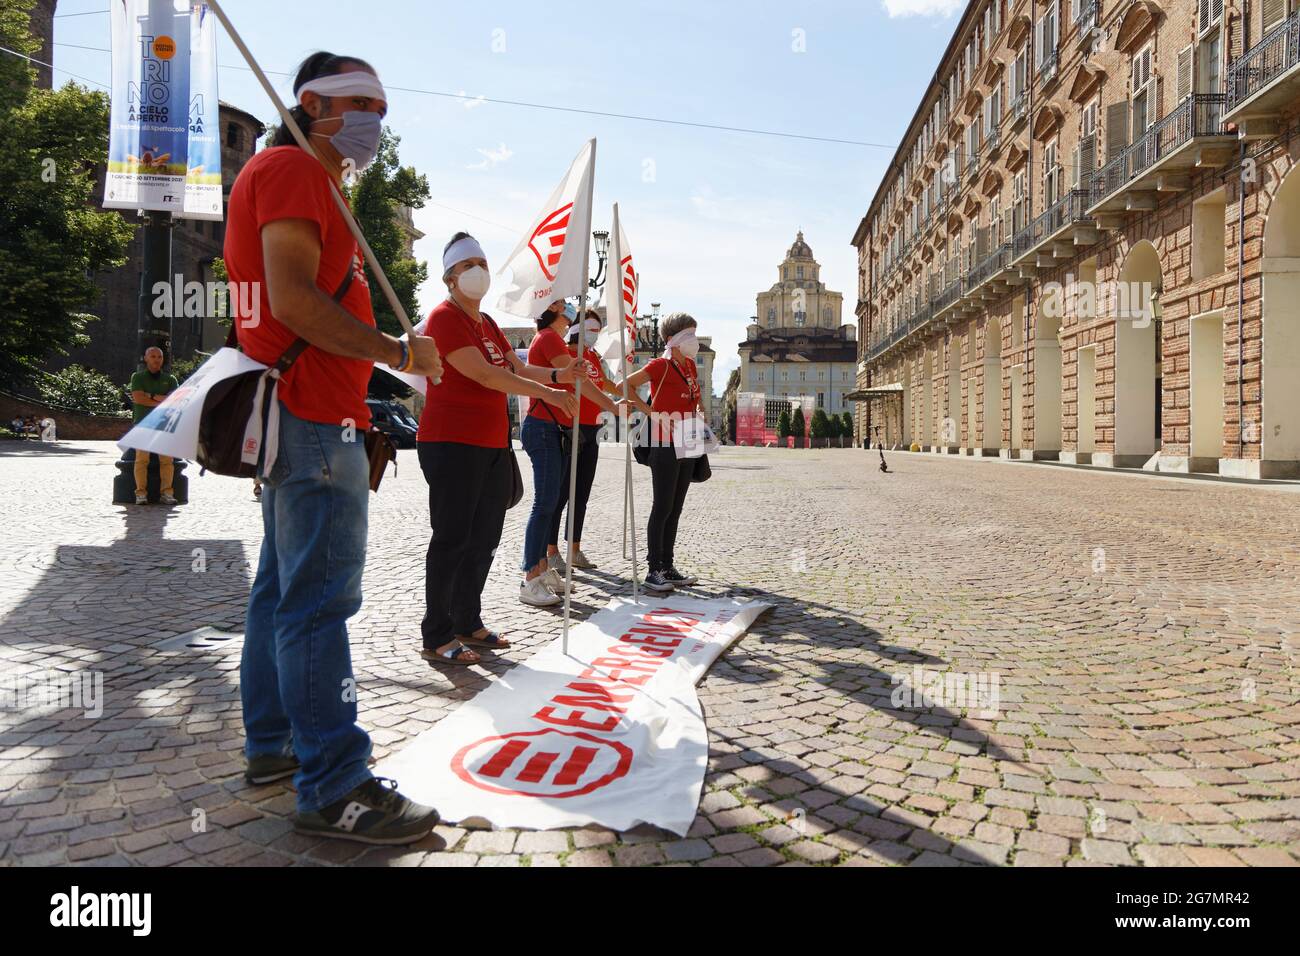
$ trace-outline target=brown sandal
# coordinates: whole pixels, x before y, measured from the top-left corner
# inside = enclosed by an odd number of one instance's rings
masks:
[[[460,666],[471,666],[482,662],[482,658],[472,649],[462,644],[445,652],[440,652],[432,648],[424,648],[421,652],[421,657],[437,664],[448,664]],[[468,653],[474,655],[474,660],[465,660],[461,658]]]
[[[470,644],[493,650],[507,650],[513,645],[495,632],[488,630],[486,635],[482,637],[464,636],[456,635],[454,636],[464,644]]]

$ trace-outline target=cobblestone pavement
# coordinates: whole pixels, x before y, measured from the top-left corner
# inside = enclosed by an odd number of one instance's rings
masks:
[[[1295,489],[1106,474],[1055,467],[892,453],[889,476],[863,451],[726,450],[714,459],[714,480],[691,489],[680,535],[678,564],[701,573],[704,593],[752,593],[776,604],[701,682],[712,752],[699,814],[686,839],[657,831],[469,831],[447,826],[414,848],[372,849],[292,834],[288,786],[249,787],[242,779],[237,640],[206,650],[160,650],[158,641],[206,624],[238,631],[261,530],[249,482],[192,477],[193,505],[173,510],[111,506],[112,446],[66,443],[53,450],[0,444],[0,498],[7,512],[0,547],[0,676],[45,668],[104,672],[103,717],[52,705],[0,712],[0,864],[76,864],[707,865],[1295,865],[1300,857],[1300,711],[1296,670],[1300,505]],[[417,657],[427,525],[426,489],[413,452],[402,452],[399,471],[373,499],[365,605],[351,628],[363,719],[381,756],[403,745],[558,632],[558,616],[518,605],[514,584],[526,506],[511,511],[485,603],[489,624],[509,631],[519,648],[484,667],[443,671]],[[601,568],[580,576],[575,609],[583,617],[624,589],[620,521],[622,458],[605,449],[584,544]],[[998,710],[896,698],[893,678],[917,668],[998,679]],[[636,468],[642,516],[648,503],[648,473]]]

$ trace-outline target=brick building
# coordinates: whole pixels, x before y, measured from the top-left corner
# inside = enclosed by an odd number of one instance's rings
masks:
[[[117,381],[125,383],[140,364],[137,336],[140,286],[143,269],[143,235],[139,229],[129,245],[128,261],[119,268],[95,277],[101,295],[89,311],[100,318],[88,326],[89,344],[51,363],[52,370],[76,363],[102,371]],[[185,282],[216,282],[212,261],[222,256],[225,222],[176,218],[172,238],[172,273],[182,275]],[[252,156],[266,127],[253,115],[224,102],[219,107],[222,148],[223,190],[227,201],[236,176]],[[197,351],[211,352],[220,347],[228,331],[219,324],[217,315],[205,311],[204,315],[173,318],[171,358],[189,359]],[[135,212],[120,211],[127,218],[136,222]],[[96,195],[102,195],[103,168],[100,170],[101,187]]]
[[[1300,476],[1300,172],[1300,16],[1291,0],[972,0],[852,241],[859,254],[860,355],[855,436],[930,451],[1253,477]]]
[[[41,48],[32,56],[43,64],[53,64],[53,42],[54,26],[53,21],[57,6],[57,0],[36,0],[30,11],[30,33],[41,42]],[[53,80],[53,70],[49,67],[33,63],[36,74],[36,86],[50,90]]]

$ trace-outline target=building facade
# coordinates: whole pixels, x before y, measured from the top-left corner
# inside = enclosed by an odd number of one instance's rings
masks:
[[[40,64],[53,64],[53,52],[54,19],[58,0],[36,0],[30,11],[30,30],[33,37],[42,43],[40,49],[32,56],[41,63],[33,64],[36,74],[36,85],[41,88],[48,89],[52,88],[53,74],[52,68]]]
[[[828,290],[820,277],[820,264],[814,259],[812,251],[800,231],[778,269],[778,282],[756,296],[757,313],[747,330],[747,340],[739,345],[740,365],[740,391],[765,393],[773,401],[788,401],[791,397],[812,396],[816,407],[836,416],[851,407],[844,397],[854,390],[857,359],[856,328],[842,323],[843,294]]]
[[[855,438],[932,451],[1260,478],[1300,475],[1300,133],[1300,17],[1292,0],[972,0],[853,239],[859,258],[860,353]]]

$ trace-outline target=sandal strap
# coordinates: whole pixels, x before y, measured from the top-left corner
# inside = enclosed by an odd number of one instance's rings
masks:
[[[438,655],[450,660],[458,660],[463,654],[470,653],[476,653],[471,649],[463,644],[445,653]]]

